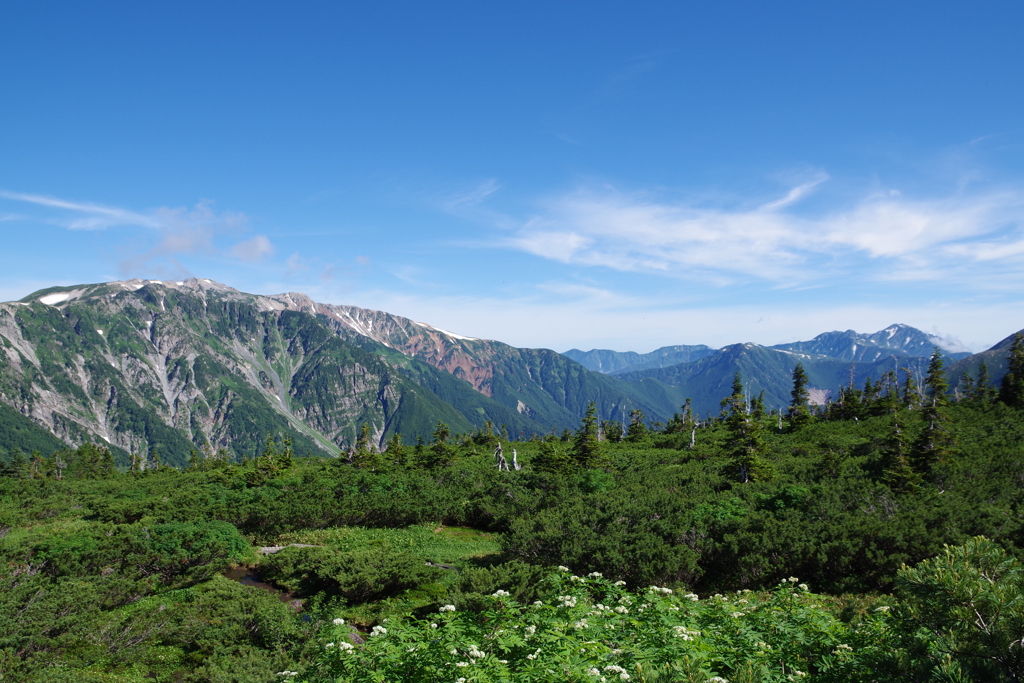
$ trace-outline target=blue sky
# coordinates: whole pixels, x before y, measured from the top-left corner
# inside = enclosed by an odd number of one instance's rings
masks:
[[[302,291],[321,301],[383,309],[465,335],[498,339],[520,346],[647,351],[671,343],[793,342],[833,328],[870,332],[901,321],[980,350],[1024,326],[1024,6],[1018,2],[930,2],[623,2],[179,3],[7,3],[0,26],[0,300],[16,299],[44,286],[140,277],[153,279],[212,278],[251,293]]]

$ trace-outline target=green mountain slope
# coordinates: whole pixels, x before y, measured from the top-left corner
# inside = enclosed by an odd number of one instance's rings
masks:
[[[787,406],[791,400],[792,372],[797,362],[801,362],[808,376],[809,387],[816,390],[815,396],[822,401],[829,391],[834,395],[839,387],[852,382],[860,388],[867,378],[877,379],[888,371],[906,367],[921,375],[928,359],[916,357],[888,355],[870,362],[852,362],[788,352],[748,343],[728,346],[711,355],[693,362],[670,367],[622,374],[619,378],[632,382],[650,379],[668,388],[665,394],[674,397],[676,404],[690,397],[697,412],[717,414],[721,399],[729,395],[735,373],[739,372],[752,398],[764,390],[766,406],[771,409]]]

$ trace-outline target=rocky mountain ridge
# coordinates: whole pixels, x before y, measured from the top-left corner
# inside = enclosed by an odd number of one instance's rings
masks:
[[[396,431],[409,439],[429,436],[439,419],[459,433],[479,428],[488,421],[518,437],[576,426],[590,401],[595,401],[600,419],[624,420],[637,408],[650,420],[666,421],[688,397],[699,412],[715,411],[738,370],[753,392],[764,390],[769,407],[787,404],[793,365],[802,361],[821,402],[838,386],[904,367],[921,372],[927,335],[906,326],[892,326],[872,335],[830,332],[808,342],[770,347],[742,343],[714,350],[704,346],[670,347],[637,358],[614,376],[594,371],[552,350],[516,348],[497,341],[467,337],[389,313],[345,305],[323,304],[296,292],[268,296],[248,294],[205,278],[179,281],[136,280],[43,289],[17,302],[0,303],[0,404],[6,405],[0,424],[21,420],[19,430],[43,429],[72,445],[88,440],[108,443],[124,461],[128,453],[156,449],[178,465],[193,447],[227,448],[238,457],[257,455],[268,434],[290,437],[300,453],[333,455],[353,445],[363,423],[379,446]],[[990,351],[993,380],[999,377],[1001,349]],[[958,362],[969,370],[978,355]]]

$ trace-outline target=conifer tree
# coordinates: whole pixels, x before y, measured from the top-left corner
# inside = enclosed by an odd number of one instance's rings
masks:
[[[371,442],[371,433],[369,424],[364,422],[361,426],[359,435],[356,440],[355,449],[352,458],[353,465],[361,469],[366,469],[372,471],[377,471],[382,469],[383,461],[375,446]]]
[[[921,476],[915,471],[910,462],[911,450],[905,431],[900,409],[893,412],[893,426],[882,452],[882,465],[883,469],[882,480],[892,491],[905,492],[913,489],[919,484]]]
[[[294,451],[293,442],[290,436],[286,434],[283,439],[283,448],[278,455],[276,464],[279,469],[288,470],[294,466]]]
[[[728,434],[728,447],[730,459],[730,468],[741,483],[747,483],[751,481],[770,479],[773,473],[770,465],[764,458],[763,424],[748,411],[740,373],[736,372],[732,388],[732,394],[721,402]]]
[[[426,468],[431,469],[438,469],[446,466],[450,464],[454,458],[455,454],[454,448],[449,442],[451,435],[449,427],[444,423],[439,421],[437,426],[433,434],[433,440],[430,446],[424,453],[425,462],[423,463]]]
[[[950,419],[945,412],[945,407],[948,400],[945,392],[948,388],[944,370],[944,362],[940,351],[936,348],[931,357],[925,383],[927,401],[922,412],[922,417],[925,422],[925,427],[913,444],[910,456],[912,466],[918,474],[925,475],[932,470],[933,465],[947,457],[953,444],[953,440],[949,427]]]
[[[541,441],[537,454],[530,462],[531,468],[537,471],[558,474],[564,474],[573,470],[574,462],[567,449],[561,445],[558,439],[550,435]]]
[[[623,435],[623,428],[622,423],[614,420],[606,420],[601,423],[601,430],[604,436],[604,440],[614,443],[621,442]]]
[[[912,372],[909,368],[904,367],[903,369],[905,376],[903,394],[903,405],[908,408],[912,409],[916,409],[920,407],[921,400],[917,385]]]
[[[974,384],[974,391],[971,397],[971,400],[979,403],[991,401],[995,398],[996,393],[991,384],[991,379],[988,367],[986,362],[982,360],[979,365],[978,376]]]
[[[3,464],[2,471],[0,471],[0,476],[5,476],[11,478],[21,478],[25,476],[26,464],[25,457],[19,447],[14,447],[8,460]]]
[[[402,441],[402,435],[395,431],[387,441],[385,445],[385,450],[386,460],[395,467],[404,467],[406,464],[406,449]]]
[[[793,387],[791,394],[791,401],[788,415],[791,428],[798,431],[809,422],[811,418],[809,407],[809,392],[807,388],[808,378],[802,365],[799,361],[795,367],[792,375]]]
[[[606,466],[602,446],[598,438],[598,429],[595,403],[591,401],[576,433],[570,453],[572,459],[578,467],[588,469]]]
[[[936,347],[931,356],[925,382],[926,397],[932,405],[944,405],[948,402],[948,398],[946,394],[948,390],[948,383],[945,376],[944,365],[944,359],[940,350]]]
[[[1008,371],[1002,380],[999,391],[999,400],[1007,405],[1016,408],[1024,408],[1024,335],[1016,332],[1010,347],[1008,357]]]
[[[635,409],[630,411],[630,423],[627,429],[626,441],[634,443],[644,440],[648,434],[648,428],[645,420],[645,416],[641,409]]]

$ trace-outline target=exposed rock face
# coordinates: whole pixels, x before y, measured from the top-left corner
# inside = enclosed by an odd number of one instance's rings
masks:
[[[448,423],[454,432],[467,431],[487,420],[520,434],[576,424],[589,400],[596,400],[604,413],[613,414],[626,399],[656,419],[665,412],[623,383],[591,372],[550,350],[518,349],[498,342],[465,337],[391,314],[348,306],[320,304],[299,293],[264,296],[247,294],[209,280],[192,278],[176,282],[136,280],[42,290],[18,302],[0,304],[0,399],[71,444],[100,439],[127,453],[157,449],[176,464],[182,464],[190,449],[208,446],[250,456],[260,452],[267,434],[288,434],[300,452],[334,454],[353,445],[364,422],[378,445],[392,432],[401,431],[407,438],[430,434],[438,420]]]
[[[281,299],[248,295],[211,281],[192,278],[182,282],[127,281],[38,293],[21,302],[0,304],[0,399],[72,444],[97,438],[131,453],[158,445],[178,453],[200,443],[251,454],[268,432],[285,432],[307,449],[331,453],[354,442],[358,426],[366,421],[378,443],[392,423],[401,422],[401,404],[423,390],[395,373],[380,357],[346,343],[301,309],[313,307],[308,300],[284,304]],[[441,411],[441,416],[469,426],[454,410]]]

